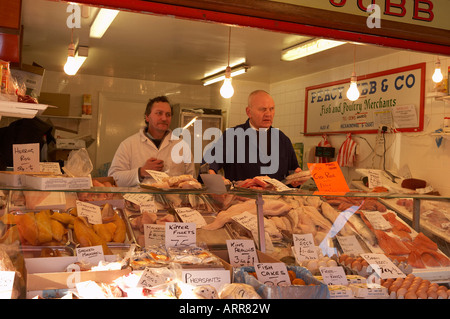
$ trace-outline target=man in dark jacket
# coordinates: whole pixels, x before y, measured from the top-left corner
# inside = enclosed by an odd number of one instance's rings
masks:
[[[282,181],[291,171],[297,172],[301,171],[290,139],[280,130],[272,127],[275,110],[275,105],[272,97],[266,91],[260,90],[252,92],[249,96],[246,111],[248,119],[245,123],[226,130],[214,145],[205,153],[204,162],[209,163],[209,173],[215,174],[223,167],[225,178],[234,181],[243,180],[257,176],[265,175]]]

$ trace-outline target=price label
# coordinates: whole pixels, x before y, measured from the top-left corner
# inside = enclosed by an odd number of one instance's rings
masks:
[[[281,192],[284,191],[289,191],[293,189],[289,187],[278,180],[277,179],[269,178],[268,179],[264,179],[265,182],[269,183],[274,186],[276,190]]]
[[[146,201],[140,203],[140,212],[143,213],[145,212],[154,213],[156,214],[158,211],[158,209],[155,202],[153,201]]]
[[[287,286],[291,285],[290,280],[286,266],[284,263],[256,263],[254,267],[259,281],[266,285],[273,286]]]
[[[169,269],[165,267],[161,268],[152,268],[146,267],[144,271],[142,273],[137,285],[143,287],[154,287],[169,282],[172,278],[174,274]]]
[[[373,188],[383,186],[382,181],[381,174],[380,176],[380,171],[372,170],[368,170],[368,186],[369,188]]]
[[[252,214],[247,211],[244,211],[244,212],[238,215],[232,217],[233,220],[240,224],[247,229],[251,231],[253,231],[257,230],[257,219],[256,215]]]
[[[146,247],[157,245],[165,244],[165,227],[164,225],[152,224],[144,224],[144,242]]]
[[[210,285],[214,287],[218,291],[220,291],[224,285],[230,283],[230,271],[222,269],[184,269],[182,272],[182,281],[187,284],[193,286],[199,286]]]
[[[168,178],[170,176],[167,173],[159,171],[151,170],[146,170],[147,173],[157,182],[162,182],[164,178]]]
[[[230,264],[234,266],[240,267],[245,266],[253,266],[255,262],[258,262],[258,258],[254,242],[253,240],[227,240],[226,243],[229,256]]]
[[[193,223],[185,223],[169,222],[165,222],[165,247],[179,247],[192,246],[196,246],[196,225]]]
[[[328,285],[343,285],[347,287],[348,283],[344,269],[340,266],[336,267],[320,267],[319,269],[323,278],[323,281]]]
[[[79,216],[86,217],[89,223],[94,224],[102,224],[101,208],[99,206],[85,202],[76,200],[78,201],[76,201],[77,212]]]
[[[365,259],[378,276],[383,279],[394,278],[403,278],[407,276],[387,257],[383,254],[364,253],[366,254],[361,254],[361,257]]]
[[[123,196],[125,200],[129,201],[137,205],[141,205],[141,203],[151,201],[153,200],[153,195],[151,194],[126,194]]]
[[[58,162],[39,162],[40,172],[44,172],[48,173],[57,174],[57,175],[61,174],[61,171],[60,166]]]
[[[95,265],[98,265],[99,262],[105,260],[102,245],[97,245],[99,246],[81,247],[76,249],[77,256],[77,260],[81,262],[82,261]]]
[[[293,238],[295,255],[298,261],[301,261],[314,259],[318,259],[318,255],[317,248],[314,243],[314,239],[312,234],[293,234]]]
[[[183,222],[188,223],[195,223],[197,228],[201,228],[207,224],[205,220],[202,215],[198,211],[191,208],[185,207],[181,208],[177,208],[175,209],[177,213],[180,217]]]
[[[357,239],[355,235],[352,235],[348,236],[336,236],[337,239],[342,249],[345,254],[358,256],[362,253],[364,253],[364,251],[361,246]]]
[[[13,144],[12,148],[13,156],[13,167],[14,171],[23,172],[39,172],[40,168],[40,158],[39,143],[32,143],[30,144]]]
[[[311,175],[315,182],[319,192],[330,193],[344,193],[349,192],[349,188],[344,176],[337,162],[331,162],[329,163],[308,163],[308,167],[311,172]]]
[[[13,271],[0,271],[0,299],[11,299],[13,287],[15,276],[15,272]]]
[[[382,216],[382,214],[376,211],[363,211],[364,215],[375,229],[382,230],[388,230],[392,228],[391,224]]]

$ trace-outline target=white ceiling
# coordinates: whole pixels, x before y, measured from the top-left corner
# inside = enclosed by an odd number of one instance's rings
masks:
[[[102,39],[88,38],[89,26],[98,9],[90,8],[90,17],[82,20],[82,28],[74,30],[74,42],[79,41],[89,45],[89,56],[78,74],[87,74],[190,84],[201,84],[200,80],[210,73],[227,65],[228,59],[228,38],[229,26],[215,23],[195,21],[170,17],[121,11]],[[232,26],[231,36],[230,63],[243,58],[251,68],[246,74],[239,76],[240,80],[272,83],[353,63],[353,45],[347,44],[315,55],[291,62],[281,61],[281,50],[310,38],[299,35],[287,34],[245,27]],[[68,3],[42,0],[22,0],[22,23],[24,27],[22,62],[29,64],[34,62],[51,71],[62,71],[67,57],[67,50],[71,37],[71,32],[65,23],[70,14],[66,12]],[[356,60],[361,61],[395,52],[395,49],[366,45],[357,47]]]

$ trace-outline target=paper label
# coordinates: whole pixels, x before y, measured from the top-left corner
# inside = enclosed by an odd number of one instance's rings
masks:
[[[185,207],[181,208],[177,208],[175,209],[181,220],[186,223],[195,223],[197,228],[201,228],[207,224],[205,220],[202,215],[198,211],[188,207]]]
[[[39,172],[40,168],[40,158],[39,143],[33,143],[31,144],[13,144],[12,149],[13,147],[13,167],[14,171],[25,172]]]
[[[378,276],[383,279],[394,278],[403,278],[407,276],[384,254],[379,254],[365,253],[360,256],[365,259]]]
[[[232,217],[232,219],[243,226],[247,229],[251,231],[256,231],[258,227],[257,226],[257,216],[246,211],[244,211],[244,212],[238,215]]]
[[[328,163],[308,163],[308,167],[311,172],[311,175],[315,182],[317,187],[320,192],[330,193],[335,192],[349,192],[349,188],[344,176],[337,162],[332,162]]]
[[[255,244],[253,240],[226,240],[227,248],[229,256],[230,264],[237,267],[249,266],[253,266],[258,260]]]
[[[45,172],[60,175],[58,174],[62,174],[59,163],[57,162],[39,162],[40,172]]]
[[[382,184],[382,180],[380,172],[375,170],[368,170],[368,186],[369,188],[373,188],[383,186]]]
[[[179,247],[192,246],[196,246],[196,225],[193,223],[185,223],[169,222],[165,222],[165,243],[166,247]]]
[[[83,261],[90,264],[94,265],[98,265],[99,262],[105,260],[102,245],[85,247],[76,248],[77,258],[78,261]]]
[[[314,243],[314,239],[312,234],[293,234],[293,239],[294,245],[295,255],[298,261],[301,261],[314,259],[318,259],[318,255],[317,248]]]
[[[289,191],[293,189],[289,187],[283,183],[276,179],[270,178],[266,179],[263,180],[268,183],[269,183],[275,187],[277,191],[281,191],[279,192],[285,191]]]
[[[146,201],[140,203],[140,212],[142,213],[146,212],[151,213],[157,213],[158,211],[158,209],[155,202],[153,201]]]
[[[285,264],[280,262],[281,263],[256,263],[254,267],[255,267],[255,271],[257,275],[258,281],[259,281],[266,285],[273,286],[287,286],[291,285],[291,284],[287,269]]]
[[[182,272],[182,281],[187,284],[193,286],[201,286],[210,285],[214,287],[218,291],[222,290],[223,285],[230,283],[230,271],[221,269],[184,269]]]
[[[0,299],[11,299],[13,287],[15,276],[15,272],[13,271],[0,271]]]
[[[336,236],[337,239],[342,249],[345,254],[358,256],[362,253],[364,253],[364,251],[361,246],[357,239],[355,235],[352,235],[348,236]]]
[[[383,230],[388,230],[392,228],[391,224],[378,212],[376,211],[363,211],[364,215],[368,220],[373,227],[374,229]]]
[[[131,194],[127,194],[123,195],[123,197],[124,199],[133,203],[137,205],[139,205],[144,202],[151,201],[153,200],[153,195],[151,194],[137,194],[133,193]]]
[[[322,276],[324,282],[328,285],[341,285],[346,286],[348,285],[348,281],[344,270],[343,267],[339,266],[337,267],[320,267],[319,269]]]
[[[223,177],[221,175],[215,174],[200,174],[201,177],[204,184],[207,188],[209,192],[218,194],[227,192]]]
[[[77,210],[78,216],[86,217],[89,223],[94,224],[102,224],[101,207],[93,204],[77,200],[76,203]]]
[[[144,238],[145,246],[147,247],[157,245],[165,244],[165,225],[151,224],[144,224]]]
[[[156,182],[162,182],[164,178],[168,178],[170,176],[167,173],[159,171],[151,170],[146,170],[147,174],[148,172],[152,178],[155,179]]]
[[[144,271],[142,272],[141,276],[137,285],[139,286],[146,287],[152,287],[167,283],[171,278],[172,273],[169,269],[165,267],[161,268],[154,268],[146,267]]]

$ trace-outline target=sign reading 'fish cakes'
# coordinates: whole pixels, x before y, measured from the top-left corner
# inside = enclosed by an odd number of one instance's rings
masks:
[[[291,285],[291,284],[286,264],[281,262],[279,263],[256,263],[254,267],[258,280],[264,284],[270,286],[287,286]]]

